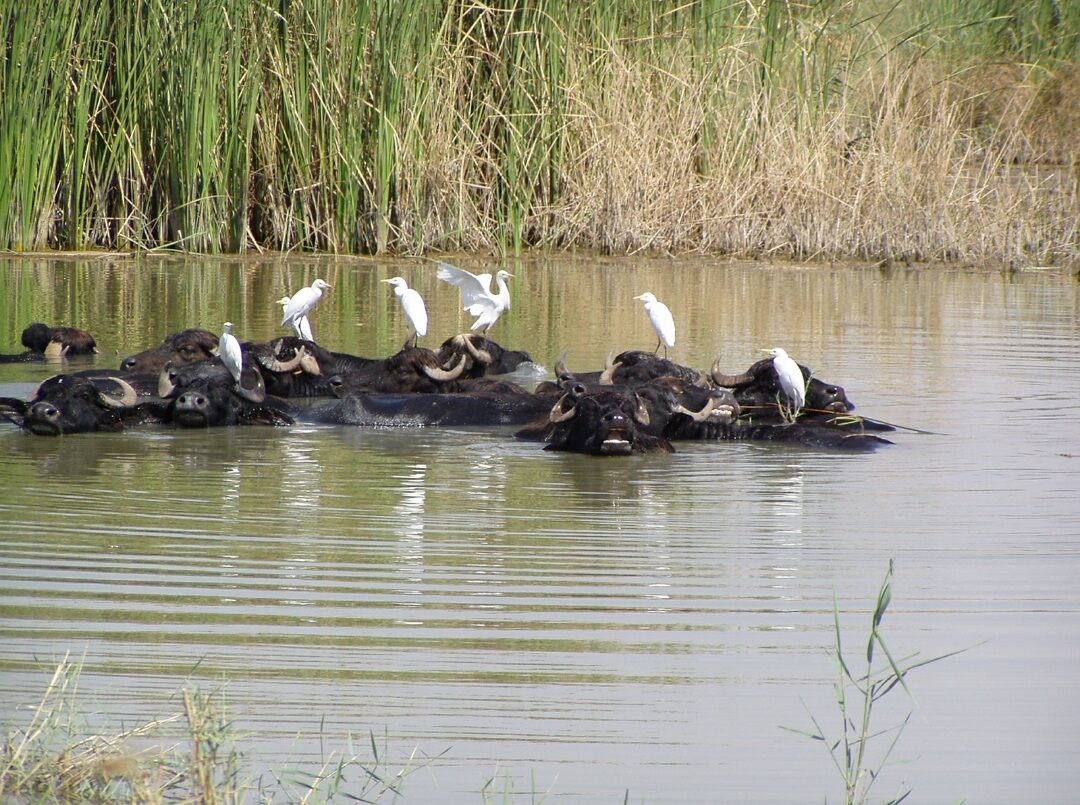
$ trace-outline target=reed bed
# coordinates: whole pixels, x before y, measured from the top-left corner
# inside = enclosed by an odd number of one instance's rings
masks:
[[[1050,0],[933,0],[923,3],[840,0],[692,0],[686,3],[441,0],[182,0],[178,2],[70,0],[58,7],[29,0],[0,0],[5,52],[0,72],[0,249],[247,251],[260,249],[412,254],[436,251],[514,252],[527,248],[825,258],[1065,263],[1078,259],[1080,210],[1080,72],[1077,68],[1080,5]]]

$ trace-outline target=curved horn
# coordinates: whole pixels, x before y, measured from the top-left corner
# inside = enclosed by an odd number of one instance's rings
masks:
[[[697,378],[694,380],[693,385],[705,389],[711,388],[712,384],[709,376],[704,372],[700,372]]]
[[[688,416],[695,422],[700,423],[704,422],[709,418],[716,407],[716,400],[710,397],[700,411],[695,412],[685,408],[681,404],[677,403],[673,406],[673,413],[682,414]]]
[[[68,351],[68,347],[64,345],[61,341],[55,340],[51,340],[45,348],[43,354],[47,360],[59,360],[63,358]]]
[[[176,388],[171,376],[172,366],[171,361],[165,364],[159,374],[158,385],[158,396],[162,398],[169,398]]]
[[[748,372],[738,375],[726,375],[720,369],[720,359],[718,356],[714,361],[710,371],[710,375],[714,384],[729,388],[734,388],[751,383],[755,378]]]
[[[284,342],[280,339],[271,346],[271,355],[260,353],[257,358],[260,364],[270,371],[277,373],[291,373],[301,364],[306,350],[303,346],[295,351],[293,358],[286,360],[281,360],[278,356]]]
[[[555,374],[557,378],[569,374],[569,370],[568,370],[565,362],[568,355],[569,349],[565,348],[560,354],[556,360],[554,366]]]
[[[569,409],[564,410],[564,403],[572,394],[568,393],[561,396],[549,413],[549,422],[556,424],[568,420],[574,416],[576,412],[576,405],[571,406]]]
[[[634,415],[637,420],[641,425],[646,427],[650,424],[651,418],[642,398],[635,391],[634,397],[637,402],[637,408]]]
[[[464,370],[466,361],[466,356],[461,354],[455,368],[447,369],[438,368],[422,365],[421,369],[428,377],[437,382],[448,382],[458,379]]]
[[[266,391],[264,382],[261,374],[256,371],[251,374],[254,374],[256,381],[254,385],[251,389],[245,388],[241,382],[237,382],[234,387],[237,394],[247,400],[254,403],[262,403],[266,398]],[[243,380],[243,374],[240,379]]]
[[[475,335],[471,334],[462,334],[456,337],[461,339],[464,343],[465,347],[475,360],[489,367],[493,361],[491,354],[486,350],[477,349],[472,340]]]
[[[623,364],[619,362],[610,363],[611,356],[609,353],[609,360],[604,371],[602,372],[598,381],[598,385],[614,385],[613,375],[615,370]]]
[[[300,347],[299,352],[300,357],[299,364],[302,370],[308,374],[315,376],[322,376],[322,369],[316,356],[309,351],[305,345]]]
[[[104,403],[108,406],[116,408],[121,407],[129,407],[135,405],[138,399],[137,391],[126,381],[118,377],[109,377],[108,379],[118,385],[123,393],[119,398],[105,392],[99,391],[99,395]]]

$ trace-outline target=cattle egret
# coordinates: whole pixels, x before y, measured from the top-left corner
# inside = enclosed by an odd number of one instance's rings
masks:
[[[437,278],[459,287],[464,309],[477,318],[470,329],[475,330],[481,329],[485,334],[504,312],[510,310],[510,294],[505,281],[513,276],[504,270],[498,271],[494,278],[499,290],[497,294],[491,291],[491,274],[476,275],[446,263],[440,263],[437,270]]]
[[[405,279],[399,276],[382,281],[393,286],[395,295],[401,303],[407,319],[413,331],[412,342],[414,346],[417,339],[426,335],[428,322],[427,311],[423,300],[419,292],[408,287]],[[408,338],[406,344],[410,343]]]
[[[321,279],[316,279],[310,287],[303,288],[293,295],[284,307],[284,316],[281,325],[292,322],[294,327],[298,327],[295,323],[299,318],[305,316],[313,309],[323,296],[323,290],[332,287]]]
[[[665,359],[667,355],[667,348],[675,346],[675,324],[671,313],[668,307],[657,300],[654,294],[647,292],[633,298],[645,302],[644,308],[658,337],[658,342],[655,352],[659,352],[661,344],[665,347]]]
[[[782,391],[790,402],[789,414],[792,422],[805,402],[805,380],[801,368],[782,348],[771,348],[763,351],[773,356],[773,365],[776,371]]]
[[[307,316],[303,315],[293,320],[293,328],[299,338],[314,342],[314,339],[309,320]],[[283,306],[283,311],[286,310],[291,300],[290,296],[285,296],[275,302]]]
[[[219,356],[222,362],[232,375],[237,384],[239,384],[242,370],[242,354],[240,344],[232,333],[233,325],[230,321],[223,324],[223,332],[219,340]]]

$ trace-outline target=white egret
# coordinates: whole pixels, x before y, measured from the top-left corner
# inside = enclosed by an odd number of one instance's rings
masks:
[[[658,342],[655,352],[659,352],[661,344],[665,346],[665,359],[667,355],[667,348],[675,346],[675,325],[673,317],[668,307],[662,303],[649,291],[633,298],[645,302],[644,308],[658,337]]]
[[[785,418],[790,418],[790,421],[794,421],[805,402],[805,380],[801,368],[782,348],[773,348],[761,350],[773,356],[773,365],[778,377],[781,388],[791,405]],[[781,408],[783,414],[783,406]]]
[[[242,370],[242,354],[240,344],[232,332],[233,323],[225,322],[223,326],[223,332],[219,339],[218,351],[221,361],[231,374],[237,384],[239,384]]]
[[[291,297],[289,302],[284,307],[284,316],[281,325],[292,322],[295,329],[297,326],[294,322],[301,317],[305,316],[314,308],[323,296],[323,290],[333,287],[321,279],[316,279],[310,287],[303,288]]]
[[[424,337],[427,331],[428,319],[426,308],[421,295],[414,289],[409,288],[404,278],[398,276],[382,281],[393,286],[395,295],[401,303],[407,319],[413,331],[413,338],[405,340],[407,345],[411,339],[414,346],[418,337]]]
[[[309,320],[305,314],[294,319],[292,323],[294,330],[299,338],[314,342],[314,339]],[[286,310],[291,300],[290,296],[285,296],[275,302],[283,306],[283,311]]]
[[[491,291],[491,274],[476,275],[446,263],[439,263],[436,277],[458,287],[465,310],[478,318],[469,329],[474,330],[482,329],[484,335],[505,311],[510,310],[510,294],[505,281],[513,275],[504,270],[498,271],[494,278],[499,290],[497,294]]]

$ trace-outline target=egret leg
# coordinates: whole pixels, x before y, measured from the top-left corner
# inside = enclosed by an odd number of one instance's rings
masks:
[[[659,353],[660,348],[662,344],[662,339],[658,338],[657,346],[656,347],[654,351],[654,354],[658,355]]]

